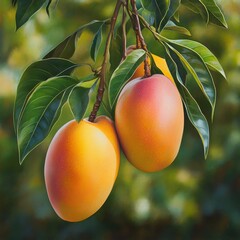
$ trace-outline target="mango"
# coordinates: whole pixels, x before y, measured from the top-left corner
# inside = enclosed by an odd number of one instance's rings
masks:
[[[165,168],[173,162],[178,153],[182,139],[184,124],[184,112],[180,94],[175,86],[170,79],[161,74],[157,74],[146,78],[139,78],[132,80],[126,84],[121,92],[116,105],[115,112],[115,123],[117,132],[121,146],[126,157],[136,168],[145,172],[155,172]]]
[[[112,121],[108,118],[104,116],[99,116],[94,123],[90,122],[86,119],[81,120],[79,123],[73,120],[61,127],[54,137],[49,146],[46,158],[44,171],[45,175],[45,180],[48,196],[51,204],[58,216],[64,220],[72,222],[81,221],[89,217],[99,210],[108,197],[112,189],[118,173],[120,158],[120,152],[118,140],[116,134],[115,128]]]

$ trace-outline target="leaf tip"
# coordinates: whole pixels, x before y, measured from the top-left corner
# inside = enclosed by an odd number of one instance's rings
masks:
[[[209,137],[208,140],[205,146],[204,147],[204,158],[206,161],[208,156],[209,150]]]
[[[23,156],[23,155],[20,150],[20,147],[18,152],[19,158],[19,165],[21,166],[22,165],[24,160],[26,156]]]
[[[19,165],[22,166],[24,160],[19,158]]]
[[[223,71],[222,69],[221,74],[224,78],[226,81],[227,79],[227,78],[226,74],[224,70]]]
[[[83,119],[75,116],[75,121],[76,119],[77,123],[81,123],[79,122]]]
[[[15,30],[15,34],[19,29],[19,28],[22,26],[17,23],[16,24]]]

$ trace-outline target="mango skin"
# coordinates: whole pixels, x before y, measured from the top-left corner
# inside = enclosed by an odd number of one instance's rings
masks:
[[[69,122],[61,127],[54,137],[49,147],[46,158],[44,172],[47,191],[50,202],[57,215],[64,220],[72,222],[81,221],[91,216],[104,204],[112,189],[117,176],[120,162],[120,151],[115,129],[111,120],[105,116],[101,116],[96,119],[94,123],[82,119],[79,124],[74,120]]]
[[[166,76],[159,74],[157,74],[147,78],[138,78],[131,81],[126,84],[121,93],[117,102],[115,112],[115,123],[117,132],[121,146],[126,157],[136,168],[145,172],[154,172],[165,168],[171,164],[177,155],[179,150],[183,133],[184,123],[184,111],[180,95],[174,84]]]

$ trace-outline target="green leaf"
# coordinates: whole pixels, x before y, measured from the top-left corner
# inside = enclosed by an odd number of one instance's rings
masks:
[[[182,0],[182,4],[186,6],[191,10],[196,13],[200,14],[206,22],[207,23],[209,23],[210,22],[226,28],[228,27],[223,13],[217,4],[215,0]]]
[[[168,45],[178,56],[186,68],[198,85],[206,97],[210,104],[212,108],[212,120],[213,118],[216,102],[216,89],[213,80],[212,76],[202,59],[197,53],[193,51],[186,48],[175,46],[177,45],[173,46],[168,44]]]
[[[92,59],[93,59],[95,62],[99,51],[102,40],[102,31],[103,23],[99,28],[99,29],[95,35],[93,41],[91,48],[90,54]]]
[[[77,84],[79,83],[77,80],[67,76],[58,77],[52,78],[47,81],[41,83],[33,92],[29,98],[24,109],[19,125],[17,136],[19,152],[20,164],[32,150],[46,138],[60,114],[62,106],[66,101],[71,89]]]
[[[200,2],[201,2],[205,5],[209,12],[210,22],[211,22],[224,27],[227,28],[228,28],[227,22],[226,21],[224,15],[219,7],[214,0],[200,0]]]
[[[204,155],[206,159],[209,149],[209,140],[210,136],[208,123],[199,106],[195,99],[193,97],[185,86],[184,83],[185,73],[182,72],[183,67],[181,62],[179,58],[172,50],[166,47],[168,57],[166,58],[169,69],[171,73],[174,78],[175,82],[183,101],[186,111],[188,117],[190,121],[197,131],[202,141],[204,150]]]
[[[203,3],[198,0],[181,0],[181,3],[187,7],[192,11],[195,13],[200,14],[204,20],[208,25],[209,19],[209,13],[206,7]]]
[[[69,36],[63,41],[55,48],[51,50],[48,54],[44,56],[44,59],[56,57],[60,58],[64,58],[68,59],[72,57],[75,51],[76,45],[76,39],[80,37],[82,33],[82,31],[78,31],[80,32],[75,32],[71,35]]]
[[[18,0],[17,3],[16,20],[16,28],[18,29],[29,20],[29,18],[41,8],[47,0]]]
[[[55,57],[59,57],[68,59],[72,57],[75,51],[76,47],[76,43],[77,41],[81,36],[81,35],[85,29],[89,30],[95,33],[99,30],[99,26],[102,26],[107,21],[102,21],[94,20],[89,23],[82,26],[76,31],[60,43],[48,53],[45,55],[44,59],[49,58]]]
[[[143,62],[146,57],[146,53],[143,49],[138,49],[133,51],[128,55],[124,61],[120,63],[120,64],[113,73],[109,83],[109,89],[108,94],[111,107],[113,107],[115,104],[118,98],[118,96],[124,85],[131,77],[134,73],[138,66]]]
[[[161,30],[162,28],[161,29],[161,24],[164,19],[165,15],[166,16],[169,5],[169,1],[167,0],[162,0],[160,1],[154,0],[155,4],[155,14],[156,24],[156,28],[157,30]]]
[[[144,8],[140,8],[142,9],[139,9],[138,13],[147,21],[149,25],[153,25],[155,20],[155,15],[153,14],[154,13]]]
[[[158,29],[160,28],[161,23],[165,16],[168,9],[169,3],[169,1],[167,0],[160,0],[162,1],[154,0],[141,0],[141,5],[142,3],[143,8],[152,13],[153,18],[154,16],[155,22],[155,28]]]
[[[116,22],[114,28],[113,35],[113,39],[115,39],[117,35],[118,34],[122,34],[122,17],[123,13],[121,12],[120,12],[116,20]],[[126,14],[126,9],[125,12]],[[126,17],[128,17],[127,15]],[[127,22],[127,19],[126,20]]]
[[[169,1],[168,5],[167,10],[161,22],[159,27],[159,31],[160,31],[165,27],[168,22],[174,15],[177,11],[180,5],[181,0],[173,0]]]
[[[47,3],[46,11],[49,17],[50,15],[50,10],[49,12],[50,6],[53,5],[53,7],[51,7],[51,8],[55,9],[58,4],[60,0],[48,0],[48,5]]]
[[[110,69],[111,73],[116,69],[122,60],[123,56],[123,52],[122,35],[118,33],[115,38],[116,39],[112,39],[112,40],[110,48]]]
[[[19,119],[24,108],[27,100],[30,94],[38,84],[46,80],[55,76],[70,75],[74,69],[77,65],[70,61],[64,59],[60,59],[54,58],[56,59],[51,59],[43,60],[36,62],[30,65],[24,72],[22,76],[18,85],[14,109],[14,126],[16,131],[17,131]]]
[[[187,48],[197,53],[203,60],[206,65],[213,69],[217,71],[226,79],[226,76],[224,71],[221,65],[218,60],[210,50],[202,44],[195,41],[184,39],[181,39],[177,40],[171,40],[171,43],[173,43],[185,48]]]
[[[86,111],[87,107],[89,103],[89,93],[91,88],[85,88],[80,86],[76,86],[72,91],[70,95],[69,100],[70,107],[76,121],[80,122],[80,121],[83,117]]]
[[[96,85],[95,83],[89,88],[81,87],[81,84],[73,88],[73,89],[69,97],[69,102],[71,110],[77,122],[81,122],[80,121],[83,117],[87,109],[89,103],[90,97],[89,95]]]
[[[140,0],[142,7],[147,10],[151,12],[154,12],[155,10],[156,3],[155,0]]]
[[[164,28],[164,30],[168,30],[177,32],[181,34],[183,34],[187,36],[191,36],[191,34],[188,29],[185,28],[181,26],[176,25],[174,22],[170,21],[168,21],[168,22]]]

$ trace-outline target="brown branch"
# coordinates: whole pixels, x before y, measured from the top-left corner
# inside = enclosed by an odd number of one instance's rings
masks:
[[[141,48],[141,44],[139,36],[137,32],[136,31],[135,23],[132,12],[130,11],[128,1],[130,0],[127,0],[126,3],[126,8],[129,16],[132,23],[133,28],[135,32],[136,38],[136,48],[139,49]]]
[[[121,7],[124,2],[123,0],[118,0],[115,7],[114,12],[112,16],[111,21],[109,33],[107,39],[105,48],[104,53],[104,57],[100,73],[99,74],[100,81],[97,94],[96,100],[91,113],[88,120],[93,123],[97,115],[97,113],[99,109],[103,98],[105,87],[106,75],[107,65],[109,58],[109,51],[114,29],[119,12]]]
[[[126,29],[126,17],[125,6],[123,6],[122,25],[122,43],[123,53],[122,55],[123,61],[126,57],[127,53],[126,46],[127,42]]]
[[[139,18],[137,9],[136,4],[136,0],[131,0],[132,12],[132,19],[134,30],[136,34],[137,42],[136,46],[138,47],[136,48],[141,48],[147,52],[148,52],[147,46],[145,42],[144,38],[142,34]],[[145,77],[147,77],[151,76],[151,72],[149,63],[148,61],[148,57],[146,57],[146,59],[144,61],[144,67]]]

